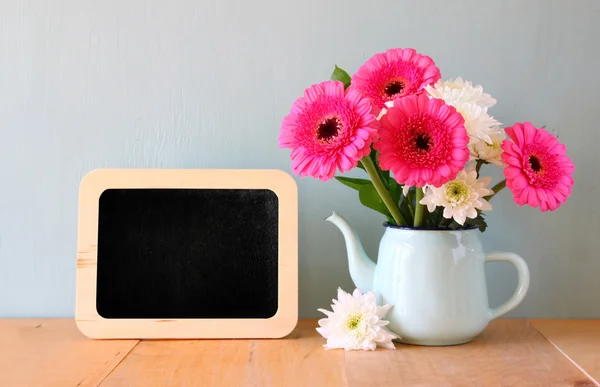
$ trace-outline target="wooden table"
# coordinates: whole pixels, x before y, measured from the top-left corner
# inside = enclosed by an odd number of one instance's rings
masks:
[[[600,320],[524,320],[506,319],[494,321],[478,339],[466,345],[451,347],[425,347],[398,345],[396,351],[379,349],[373,352],[345,352],[341,350],[327,351],[322,348],[324,341],[315,331],[316,320],[302,320],[295,331],[283,340],[182,340],[178,341],[90,340],[81,335],[72,319],[0,319],[0,387],[87,386],[259,386],[329,386],[597,386],[600,379]]]

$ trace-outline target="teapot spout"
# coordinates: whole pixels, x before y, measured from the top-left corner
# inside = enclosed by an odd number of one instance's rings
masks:
[[[332,215],[325,219],[337,226],[344,236],[346,245],[348,258],[350,275],[355,285],[364,293],[368,292],[373,290],[373,279],[376,265],[366,254],[358,236],[344,218],[343,218],[333,211]]]

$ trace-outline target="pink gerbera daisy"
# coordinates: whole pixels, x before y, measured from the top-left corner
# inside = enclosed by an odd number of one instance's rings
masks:
[[[570,159],[565,155],[566,147],[558,142],[556,138],[543,129],[536,128],[529,122],[515,124],[515,126],[504,129],[510,138],[504,140],[501,146],[503,150],[502,159],[507,165],[504,171],[506,179],[506,186],[512,191],[515,202],[519,205],[528,204],[533,207],[540,207],[541,211],[554,210],[566,201],[571,192],[571,187],[574,183],[571,174],[574,170],[574,166]]]
[[[420,187],[427,185],[438,187],[455,178],[464,167],[469,158],[469,151],[467,145],[469,141],[462,116],[454,107],[447,105],[442,99],[429,99],[425,94],[409,96],[395,100],[393,105],[381,119],[380,140],[375,143],[375,148],[380,151],[379,161],[382,169],[392,171],[396,181],[401,184]]]
[[[421,93],[426,85],[435,84],[441,77],[440,71],[431,58],[417,53],[414,49],[397,49],[389,49],[384,53],[377,54],[362,65],[352,79],[352,86],[357,88],[372,100],[376,114],[384,107],[386,102],[409,95]]]
[[[358,90],[352,89],[344,90],[344,83],[337,81],[327,81],[313,86],[306,90],[304,96],[295,101],[290,114],[284,118],[279,137],[279,147],[291,148],[292,168],[294,173],[304,176],[309,175],[324,181],[333,178],[337,167],[342,173],[356,167],[361,158],[370,153],[370,146],[377,135],[378,122],[371,112],[372,108],[369,99],[363,96]]]

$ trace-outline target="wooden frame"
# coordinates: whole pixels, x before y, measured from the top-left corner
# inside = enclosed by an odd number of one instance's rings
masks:
[[[174,170],[152,169],[99,169],[88,173],[81,182],[79,197],[79,212],[76,305],[76,323],[81,332],[92,338],[280,338],[290,333],[296,325],[298,316],[298,237],[297,187],[292,177],[284,172],[276,170]],[[104,191],[111,188],[171,188],[270,189],[279,197],[278,245],[279,249],[278,268],[278,310],[273,317],[266,319],[103,319],[96,310],[97,256],[99,198]]]

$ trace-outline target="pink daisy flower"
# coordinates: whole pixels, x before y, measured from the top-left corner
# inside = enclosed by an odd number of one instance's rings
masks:
[[[290,114],[284,118],[280,131],[279,146],[283,148],[291,148],[292,168],[294,173],[304,176],[309,175],[324,181],[333,178],[337,167],[342,173],[357,166],[359,160],[370,153],[370,145],[377,136],[378,122],[371,112],[372,108],[369,99],[365,97],[356,89],[344,90],[344,83],[337,81],[327,81],[313,86],[306,90],[304,96],[295,101]]]
[[[519,205],[528,204],[533,207],[540,207],[541,211],[554,210],[566,201],[571,192],[571,187],[574,183],[571,174],[574,170],[574,166],[570,159],[565,155],[566,147],[558,142],[556,138],[543,129],[536,128],[529,122],[515,124],[515,126],[504,129],[510,138],[504,140],[501,146],[503,150],[502,159],[507,165],[504,171],[506,179],[506,186],[512,191],[515,202]]]
[[[382,169],[392,171],[394,178],[398,183],[420,187],[427,185],[438,187],[455,178],[464,167],[469,158],[469,150],[467,146],[469,139],[464,124],[464,120],[454,107],[447,105],[442,99],[429,99],[426,94],[408,96],[395,100],[393,105],[381,119],[380,140],[375,143],[375,148],[380,151],[379,162]]]
[[[397,49],[389,49],[384,53],[377,54],[363,64],[352,78],[352,86],[357,88],[373,101],[375,115],[385,107],[385,103],[404,96],[421,93],[425,86],[436,83],[441,77],[440,71],[431,58],[417,53],[414,49]]]

